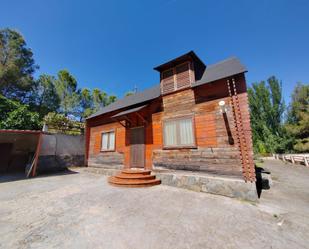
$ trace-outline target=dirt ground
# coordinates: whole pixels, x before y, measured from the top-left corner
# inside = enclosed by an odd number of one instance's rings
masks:
[[[149,188],[133,189],[119,188],[108,186],[106,177],[85,172],[79,169],[77,173],[52,175],[25,180],[0,176],[0,248],[117,248],[142,249],[153,248],[261,248],[309,248],[309,167],[286,165],[279,161],[266,161],[263,166],[271,171],[274,184],[270,190],[263,191],[259,203],[251,203],[225,197],[179,189],[162,185]]]

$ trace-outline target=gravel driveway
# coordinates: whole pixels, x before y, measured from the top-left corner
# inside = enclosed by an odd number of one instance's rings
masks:
[[[85,172],[81,170],[75,174],[67,174],[39,177],[28,180],[15,180],[9,181],[4,177],[0,177],[0,248],[117,248],[142,249],[153,248],[260,248],[309,248],[309,169],[302,166],[287,166],[277,161],[267,161],[264,166],[273,172],[274,185],[272,189],[263,192],[260,201],[256,204],[229,198],[164,186],[136,189],[117,188],[107,185],[106,177]]]

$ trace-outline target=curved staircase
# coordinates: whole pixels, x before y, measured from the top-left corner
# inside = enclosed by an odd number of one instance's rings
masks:
[[[142,170],[136,169],[138,170],[130,169],[123,169],[120,173],[114,176],[112,176],[108,178],[108,182],[112,185],[122,187],[148,187],[161,184],[161,180],[157,179],[155,175],[151,175],[151,171],[149,170]]]

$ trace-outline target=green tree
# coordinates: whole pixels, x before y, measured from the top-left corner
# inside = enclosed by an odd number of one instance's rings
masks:
[[[31,92],[33,85],[34,81],[32,76],[35,71],[38,67],[35,63],[33,58],[33,54],[30,48],[28,48],[24,39],[21,34],[16,31],[9,29],[1,29],[0,32],[0,93],[6,97],[13,99],[17,99],[23,103],[26,103]]]
[[[50,112],[54,112],[58,110],[60,106],[60,99],[57,93],[55,85],[56,80],[55,77],[48,75],[42,74],[44,75],[40,75],[38,80],[36,81],[35,94],[33,94],[34,100],[35,110],[39,113],[40,117],[41,118],[42,118]]]
[[[254,150],[258,153],[268,153],[279,152],[284,149],[285,135],[283,127],[283,116],[285,109],[285,105],[282,96],[282,86],[281,82],[273,76],[266,81],[262,81],[258,83],[253,83],[251,87],[248,90],[248,95],[250,110]]]
[[[93,105],[94,112],[98,111],[101,108],[107,105],[108,103],[108,97],[106,93],[97,88],[95,88],[92,93],[93,99]]]
[[[129,91],[125,93],[125,97],[135,94],[134,93],[133,91]]]
[[[24,105],[19,103],[18,101],[14,101],[7,98],[2,95],[0,95],[0,129],[33,129],[38,130],[36,129],[41,129],[41,124],[40,119],[38,113],[34,112],[31,112],[28,105]]]
[[[298,152],[309,152],[309,84],[305,85],[300,83],[298,83],[295,88],[292,94],[292,99],[289,107],[286,128],[288,133],[293,139],[293,149]]]
[[[114,95],[110,95],[107,100],[107,103],[106,104],[108,105],[116,101],[117,99],[118,98]]]
[[[80,114],[80,119],[83,120],[89,116],[94,112],[93,103],[93,98],[89,89],[85,88],[83,89],[82,90],[80,96],[80,109],[81,107]]]
[[[59,132],[67,134],[81,134],[83,131],[84,127],[84,123],[73,120],[67,117],[63,114],[55,113],[56,112],[52,112],[47,114],[44,118],[44,122],[48,127],[48,131],[51,132],[59,133]]]
[[[60,100],[60,112],[64,114],[67,118],[68,115],[76,115],[76,108],[78,108],[80,93],[78,89],[77,88],[77,82],[75,78],[66,70],[62,70],[58,72],[58,78],[55,85],[56,86],[56,90]]]

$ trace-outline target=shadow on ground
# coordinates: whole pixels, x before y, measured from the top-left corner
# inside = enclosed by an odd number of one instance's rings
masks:
[[[27,178],[24,173],[17,172],[19,173],[14,173],[0,174],[0,183],[10,182],[15,181],[31,179],[32,178]],[[74,171],[69,169],[65,169],[62,171],[52,172],[48,172],[42,173],[36,176],[35,178],[40,178],[57,176],[64,175],[78,174],[79,172]]]
[[[256,186],[258,197],[259,198],[260,198],[263,190],[267,190],[270,189],[270,184],[268,179],[264,178],[263,179],[263,174],[270,174],[270,172],[261,167],[255,167],[256,177]]]

